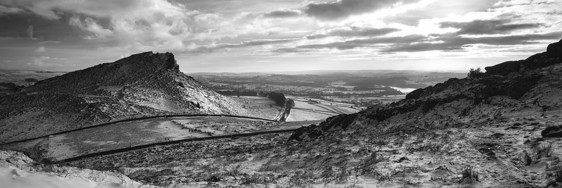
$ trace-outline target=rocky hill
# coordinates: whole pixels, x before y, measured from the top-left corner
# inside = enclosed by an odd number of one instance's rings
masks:
[[[243,110],[238,103],[226,97],[209,90],[191,77],[186,75],[179,71],[179,66],[171,53],[159,53],[145,52],[121,59],[112,63],[106,63],[41,81],[16,93],[4,96],[0,100],[0,142],[6,142],[35,137],[121,119],[154,115],[173,114],[243,114]]]
[[[485,68],[486,73],[476,72],[463,79],[454,78],[439,84],[414,91],[408,94],[405,99],[385,106],[374,106],[356,114],[335,116],[317,126],[305,128],[293,135],[292,139],[314,138],[320,136],[325,132],[334,129],[340,130],[352,129],[364,126],[376,126],[378,131],[385,132],[396,130],[420,130],[442,128],[474,122],[478,119],[489,119],[518,117],[529,112],[542,114],[547,112],[560,110],[562,106],[562,41],[549,45],[547,52],[536,54],[524,60],[511,61]]]
[[[63,163],[67,165],[98,170],[112,170],[120,172],[139,182],[166,187],[206,185],[212,187],[261,187],[273,185],[281,187],[486,187],[522,188],[527,187],[562,187],[562,161],[559,157],[562,151],[562,61],[561,42],[550,45],[546,52],[534,55],[524,60],[508,62],[486,68],[486,72],[472,71],[464,79],[451,79],[446,82],[412,92],[404,100],[384,106],[375,106],[355,114],[334,116],[317,125],[301,128],[293,133],[268,134],[242,138],[229,138],[179,143],[145,148],[126,152],[91,157]]]
[[[291,169],[292,172],[303,171],[311,175],[301,181],[312,183],[333,181],[325,178],[324,173],[331,172],[341,182],[356,185],[364,185],[389,187],[562,187],[562,161],[559,157],[562,151],[562,115],[562,41],[549,45],[546,52],[534,55],[524,60],[507,62],[486,68],[486,72],[471,71],[467,77],[462,79],[451,79],[443,83],[411,92],[405,99],[385,106],[374,106],[355,114],[335,116],[317,125],[301,128],[290,136],[290,155],[283,156],[270,160],[294,165],[295,160],[304,165]],[[317,171],[322,175],[316,176]]]

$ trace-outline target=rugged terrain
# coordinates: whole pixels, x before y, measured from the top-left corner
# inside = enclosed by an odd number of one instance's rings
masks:
[[[213,139],[173,143],[80,158],[44,165],[50,168],[63,168],[67,166],[117,172],[146,185],[166,187],[264,187],[269,186],[284,187],[562,187],[562,164],[559,156],[562,151],[562,59],[562,41],[550,45],[545,52],[534,55],[524,60],[507,62],[486,68],[485,73],[473,69],[464,79],[451,79],[443,83],[411,92],[404,100],[386,105],[374,106],[355,114],[333,116],[320,124],[301,128],[293,132],[272,133],[240,137],[224,137]]]
[[[112,172],[106,172],[84,169],[80,169],[72,167],[59,167],[39,164],[26,156],[20,153],[12,151],[0,151],[0,187],[19,188],[34,188],[38,187],[47,188],[106,188],[128,187],[151,188],[155,186],[144,185],[129,178],[121,174]]]
[[[40,81],[32,86],[23,88],[21,91],[2,96],[0,100],[0,142],[4,143],[17,140],[36,137],[58,132],[127,118],[169,114],[244,114],[245,111],[238,102],[209,90],[197,81],[179,71],[179,67],[172,53],[159,53],[145,52],[122,59],[112,63],[105,63],[96,66]]]
[[[410,93],[404,100],[384,106],[374,106],[355,114],[334,116],[319,124],[299,129],[292,134],[281,133],[240,138],[231,138],[171,144],[65,162],[64,165],[101,170],[116,170],[140,182],[161,186],[235,186],[252,187],[270,185],[281,187],[508,187],[558,187],[562,181],[562,166],[559,156],[562,151],[562,141],[560,137],[562,94],[562,52],[559,47],[549,47],[547,52],[534,55],[525,60],[508,62],[486,68],[486,73],[471,71],[466,79],[454,79]]]

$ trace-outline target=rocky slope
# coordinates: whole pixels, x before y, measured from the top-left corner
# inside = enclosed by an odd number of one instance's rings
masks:
[[[525,60],[509,62],[486,68],[486,73],[472,72],[468,78],[454,79],[410,93],[405,100],[384,106],[375,106],[359,113],[332,117],[316,126],[302,128],[292,134],[273,134],[242,138],[230,138],[179,143],[145,148],[132,151],[69,161],[65,165],[102,170],[116,170],[139,182],[160,186],[193,187],[192,185],[206,185],[210,187],[320,187],[521,187],[562,187],[562,160],[558,157],[562,152],[562,141],[559,136],[562,129],[562,58],[557,55],[562,53],[558,47],[562,43],[555,43],[544,53],[534,55]]]
[[[464,79],[454,79],[425,88],[416,90],[408,94],[404,100],[384,106],[374,106],[356,114],[335,116],[317,126],[304,128],[293,135],[292,139],[316,138],[333,129],[342,130],[352,129],[366,125],[377,127],[377,131],[386,132],[393,131],[438,129],[473,122],[477,119],[487,119],[519,117],[529,112],[545,113],[560,110],[562,106],[562,57],[558,54],[562,54],[562,41],[549,45],[547,52],[536,54],[524,60],[507,62],[486,68],[486,73],[475,73]]]
[[[356,114],[335,116],[330,118],[316,126],[302,128],[289,137],[290,142],[295,148],[291,153],[318,153],[319,155],[295,158],[290,155],[270,160],[284,162],[301,161],[303,165],[291,171],[301,170],[311,174],[308,182],[313,183],[327,181],[321,176],[314,176],[316,169],[326,166],[336,170],[337,177],[343,177],[344,182],[368,186],[396,187],[562,187],[562,162],[559,156],[562,151],[562,142],[560,138],[562,127],[562,59],[562,41],[549,45],[546,52],[534,55],[524,60],[507,62],[486,68],[486,73],[473,72],[465,79],[452,79],[440,84],[411,92],[404,100],[384,106],[375,106]]]
[[[6,142],[45,135],[56,132],[78,128],[126,118],[166,114],[244,114],[243,110],[238,103],[226,97],[209,90],[191,77],[186,75],[179,71],[179,66],[171,53],[158,53],[146,52],[127,57],[112,63],[106,63],[41,81],[16,93],[4,96],[0,100],[0,142]]]

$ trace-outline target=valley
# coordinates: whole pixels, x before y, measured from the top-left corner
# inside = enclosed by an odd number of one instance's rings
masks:
[[[36,0],[0,0],[0,188],[562,188],[562,10],[562,0],[487,0],[465,1],[426,0]]]

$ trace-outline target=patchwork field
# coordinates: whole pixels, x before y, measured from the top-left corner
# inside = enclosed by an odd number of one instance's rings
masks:
[[[233,99],[237,101],[243,105],[242,107],[250,114],[254,117],[258,117],[268,119],[273,119],[282,111],[283,107],[276,105],[274,101],[266,97],[250,96],[229,96]]]
[[[288,121],[297,121],[316,120],[320,120],[325,119],[332,116],[342,114],[349,114],[358,112],[360,110],[354,108],[353,104],[351,104],[340,102],[334,102],[318,99],[302,97],[290,96],[286,96],[295,102],[295,106],[291,109],[291,113],[287,120]]]

